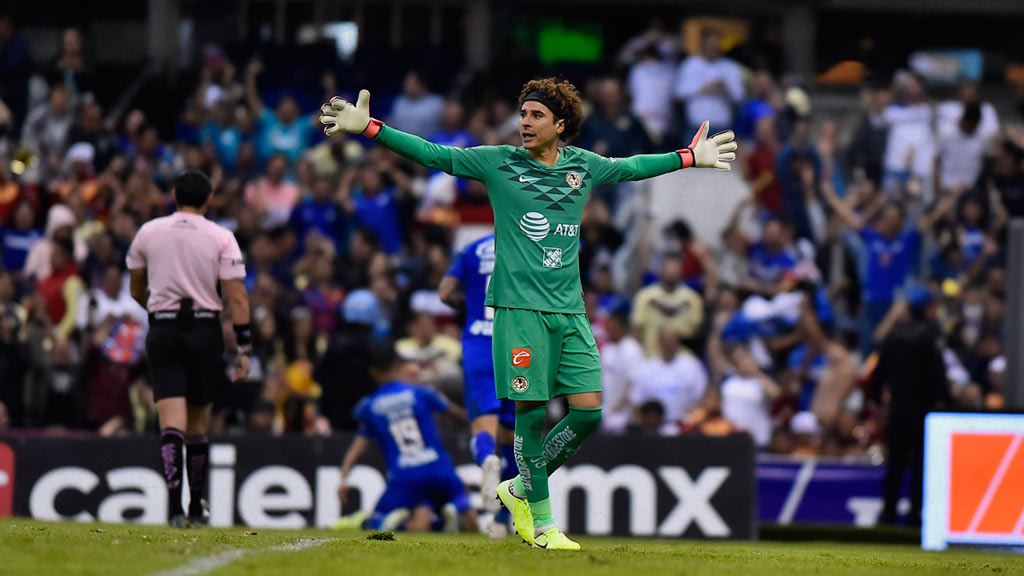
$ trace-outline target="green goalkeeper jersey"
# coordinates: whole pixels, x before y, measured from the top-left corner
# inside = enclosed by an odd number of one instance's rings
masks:
[[[486,301],[487,306],[573,314],[585,312],[578,258],[580,225],[585,204],[593,187],[631,180],[642,180],[679,169],[682,161],[676,152],[612,159],[572,146],[561,148],[556,166],[546,166],[534,160],[524,148],[513,146],[484,146],[462,149],[434,144],[385,125],[374,139],[382,145],[420,164],[458,177],[479,180],[486,185],[495,220],[495,267],[488,286]]]

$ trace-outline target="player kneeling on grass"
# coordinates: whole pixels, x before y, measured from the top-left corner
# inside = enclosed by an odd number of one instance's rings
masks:
[[[702,167],[729,170],[737,148],[731,131],[708,136],[709,124],[704,122],[688,147],[674,152],[610,159],[572,146],[558,147],[559,140],[568,141],[577,134],[583,116],[581,98],[573,84],[549,78],[527,82],[519,95],[521,146],[482,146],[466,149],[437,145],[387,126],[369,116],[369,91],[362,90],[355,105],[337,98],[321,107],[327,135],[341,130],[362,134],[416,163],[460,177],[481,181],[486,187],[495,217],[495,264],[485,304],[494,308],[492,349],[497,397],[516,401],[514,451],[519,477],[499,484],[498,496],[512,512],[517,532],[528,543],[551,550],[577,550],[581,548],[555,526],[548,497],[548,477],[574,453],[600,422],[601,398],[600,359],[584,306],[578,259],[579,229],[585,204],[593,187],[646,179],[683,168]],[[544,437],[546,402],[558,396],[568,397],[569,414]]]
[[[342,518],[335,527],[387,530],[430,531],[436,513],[440,513],[443,531],[456,532],[460,526],[467,532],[477,532],[476,512],[469,505],[468,496],[450,457],[444,449],[434,421],[434,412],[443,412],[464,422],[466,416],[464,411],[435,390],[398,381],[402,368],[394,351],[393,344],[385,341],[375,344],[371,350],[371,373],[378,385],[377,391],[361,400],[353,412],[359,424],[357,436],[343,458],[338,494],[343,504],[347,501],[349,472],[366,449],[371,439],[377,442],[386,459],[388,484],[373,513],[362,511]]]

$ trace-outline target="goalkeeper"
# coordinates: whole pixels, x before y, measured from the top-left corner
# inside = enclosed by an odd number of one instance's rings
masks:
[[[704,121],[689,147],[675,152],[610,159],[579,148],[557,144],[575,137],[582,120],[582,101],[571,83],[548,78],[527,82],[519,97],[521,146],[484,146],[462,149],[437,145],[387,126],[369,115],[369,91],[361,90],[355,105],[338,98],[323,106],[321,120],[328,135],[340,130],[362,134],[418,164],[457,176],[481,181],[487,188],[495,219],[495,265],[485,304],[495,309],[492,347],[497,397],[515,400],[514,452],[519,475],[498,485],[498,497],[512,513],[518,535],[537,548],[579,551],[580,545],[570,539],[555,525],[548,496],[548,479],[598,426],[601,415],[601,381],[599,355],[584,308],[578,256],[580,222],[590,192],[594,186],[650,178],[682,168],[701,167],[729,170],[737,148],[731,131],[708,137],[709,123]],[[570,413],[544,437],[546,402],[561,395],[567,397]]]

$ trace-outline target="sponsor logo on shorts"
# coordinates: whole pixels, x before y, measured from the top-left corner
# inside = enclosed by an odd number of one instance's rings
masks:
[[[544,254],[542,263],[543,267],[550,268],[562,268],[562,252],[561,248],[543,248]]]
[[[514,391],[520,393],[525,392],[529,386],[529,382],[527,378],[523,376],[517,376],[511,380],[511,386]]]
[[[512,365],[518,367],[529,367],[531,363],[531,350],[527,348],[514,348],[512,352]]]
[[[582,184],[582,179],[579,173],[575,171],[571,171],[566,175],[566,180],[570,187],[577,189],[581,188]]]

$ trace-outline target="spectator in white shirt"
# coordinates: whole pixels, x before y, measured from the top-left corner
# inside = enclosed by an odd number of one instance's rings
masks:
[[[656,47],[650,46],[640,54],[638,61],[631,67],[626,85],[631,98],[631,110],[642,122],[653,140],[660,142],[669,124],[672,105],[672,86],[675,73],[673,65],[663,57]]]
[[[428,138],[440,129],[440,119],[445,103],[443,98],[439,95],[429,92],[424,78],[420,72],[412,70],[406,74],[401,95],[396,99],[386,122],[398,129],[424,138]]]
[[[923,186],[930,187],[933,172],[935,153],[935,141],[932,126],[934,116],[932,108],[926,100],[922,85],[916,77],[908,73],[900,73],[894,82],[894,92],[897,101],[887,107],[883,116],[889,127],[884,163],[885,174],[882,187],[888,192],[895,192],[912,178],[918,179]],[[926,192],[925,199],[931,199],[931,192]]]
[[[721,388],[721,403],[723,415],[739,430],[748,432],[759,449],[765,449],[770,445],[772,433],[771,402],[781,394],[781,390],[777,383],[763,373],[745,344],[736,344],[729,352],[729,359],[733,368],[733,373],[724,379]]]
[[[630,393],[630,401],[636,407],[652,400],[658,401],[665,407],[665,423],[662,430],[663,435],[674,435],[679,433],[680,423],[692,409],[700,403],[707,385],[707,373],[701,362],[688,351],[682,348],[679,335],[671,329],[663,329],[660,335],[660,355],[641,364],[631,375],[632,389]]]
[[[957,100],[952,100],[941,103],[936,110],[938,129],[940,137],[947,135],[956,131],[967,106],[972,103],[977,103],[980,108],[980,119],[978,129],[980,136],[988,142],[999,133],[999,122],[997,113],[993,105],[988,102],[980,102],[976,83],[968,82],[963,84],[960,88]]]
[[[720,47],[722,37],[720,32],[714,29],[706,29],[702,34],[702,50],[700,54],[691,55],[681,63],[676,80],[674,95],[676,99],[684,101],[686,105],[686,124],[688,129],[684,136],[695,133],[704,120],[709,120],[713,133],[733,127],[733,108],[743,100],[744,92],[740,66],[732,60],[723,56]]]
[[[115,264],[105,266],[99,286],[82,295],[78,311],[77,325],[79,329],[83,330],[100,326],[104,321],[127,317],[144,326],[148,326],[148,319],[147,312],[132,298],[123,274],[119,266]]]
[[[603,432],[609,434],[622,434],[629,424],[633,409],[630,399],[630,372],[645,361],[642,347],[630,333],[628,316],[621,312],[615,312],[608,317],[606,323],[607,340],[601,350],[601,357],[603,392],[603,415],[601,426]]]
[[[944,192],[969,190],[975,185],[981,172],[984,159],[989,148],[990,138],[983,133],[980,126],[983,118],[982,108],[978,102],[972,102],[963,107],[963,113],[955,128],[944,134],[940,134],[938,181],[940,191]]]

